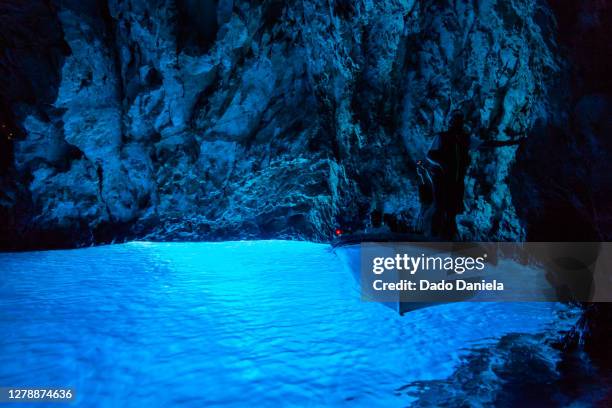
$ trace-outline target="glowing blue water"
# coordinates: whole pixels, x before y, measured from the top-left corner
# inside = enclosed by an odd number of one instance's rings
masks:
[[[345,404],[356,406],[406,406],[406,396],[394,391],[410,381],[448,377],[465,348],[494,341],[506,332],[532,332],[543,330],[555,317],[556,304],[455,304],[417,311],[401,317],[380,304],[360,302],[358,287],[327,246],[298,242],[267,241],[208,244],[162,244],[136,243],[67,251],[36,252],[0,255],[0,386],[73,386],[76,390],[80,406],[242,406],[315,406]]]

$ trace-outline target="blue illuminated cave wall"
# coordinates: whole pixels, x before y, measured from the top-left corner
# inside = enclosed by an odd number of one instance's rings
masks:
[[[484,141],[520,141],[504,147],[473,150],[465,179],[464,210],[457,218],[459,239],[523,240],[560,238],[564,230],[569,239],[603,239],[610,236],[612,217],[610,209],[610,78],[604,67],[610,60],[610,5],[602,0],[551,2],[540,0],[425,1],[411,0],[212,1],[60,0],[0,3],[1,159],[0,240],[3,247],[69,246],[135,238],[170,240],[287,237],[327,241],[338,226],[347,231],[382,226],[396,232],[415,230],[420,207],[415,162],[424,158],[435,134],[446,129],[452,111],[464,111],[471,136]]]

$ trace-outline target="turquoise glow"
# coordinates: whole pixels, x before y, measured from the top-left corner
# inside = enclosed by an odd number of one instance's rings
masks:
[[[380,304],[360,302],[357,284],[326,245],[281,241],[215,243],[134,243],[74,250],[0,254],[0,384],[4,386],[71,386],[76,389],[78,405],[91,407],[192,406],[322,406],[348,403],[352,406],[404,406],[410,401],[396,390],[410,381],[446,378],[469,348],[489,344],[507,332],[538,332],[550,326],[560,305],[541,303],[494,304],[490,303],[448,305],[416,311],[402,317]]]

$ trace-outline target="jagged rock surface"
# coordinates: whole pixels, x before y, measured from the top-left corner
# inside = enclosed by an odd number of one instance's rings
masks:
[[[2,121],[12,136],[4,135],[0,206],[2,247],[19,247],[80,245],[128,238],[173,239],[210,239],[288,237],[327,240],[337,226],[349,231],[382,224],[395,231],[415,229],[420,206],[414,162],[424,157],[435,133],[445,130],[450,113],[457,108],[467,113],[472,135],[483,140],[513,140],[549,132],[552,125],[564,128],[575,90],[567,86],[572,55],[562,51],[553,9],[540,0],[477,1],[375,0],[295,1],[87,0],[1,5],[3,53],[0,62],[2,73]],[[549,199],[531,165],[544,153],[537,143],[471,151],[471,164],[466,177],[465,212],[458,216],[460,239],[518,240],[528,238],[536,211]],[[586,128],[606,117],[608,97],[584,97],[575,105]],[[510,174],[523,174],[528,195],[513,185]],[[592,1],[597,16],[610,12],[605,3]],[[596,142],[603,133],[596,127],[590,138]]]

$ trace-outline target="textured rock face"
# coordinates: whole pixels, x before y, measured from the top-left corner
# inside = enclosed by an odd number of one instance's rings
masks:
[[[551,126],[568,129],[568,109],[575,109],[584,129],[607,117],[606,92],[569,103],[587,91],[573,89],[565,79],[579,77],[570,68],[575,46],[557,35],[554,13],[545,2],[535,0],[481,1],[475,2],[398,0],[318,1],[119,1],[89,0],[2,6],[2,41],[6,43],[0,64],[3,71],[2,120],[14,136],[3,138],[0,215],[7,220],[1,231],[3,246],[44,246],[85,244],[134,237],[154,239],[214,239],[268,237],[298,237],[327,240],[337,226],[352,230],[383,225],[397,232],[416,229],[420,208],[415,163],[424,157],[435,134],[446,129],[449,116],[458,109],[465,113],[472,136],[483,141],[511,141],[550,136]],[[490,149],[473,149],[466,179],[465,211],[457,217],[460,239],[525,239],[538,210],[549,198],[532,166],[546,153],[536,141]],[[527,194],[511,184],[514,173],[529,180]],[[589,16],[610,15],[605,2],[592,4]],[[601,141],[602,129],[593,127],[591,142]],[[559,155],[571,148],[559,146]],[[593,144],[588,154],[598,154]]]

